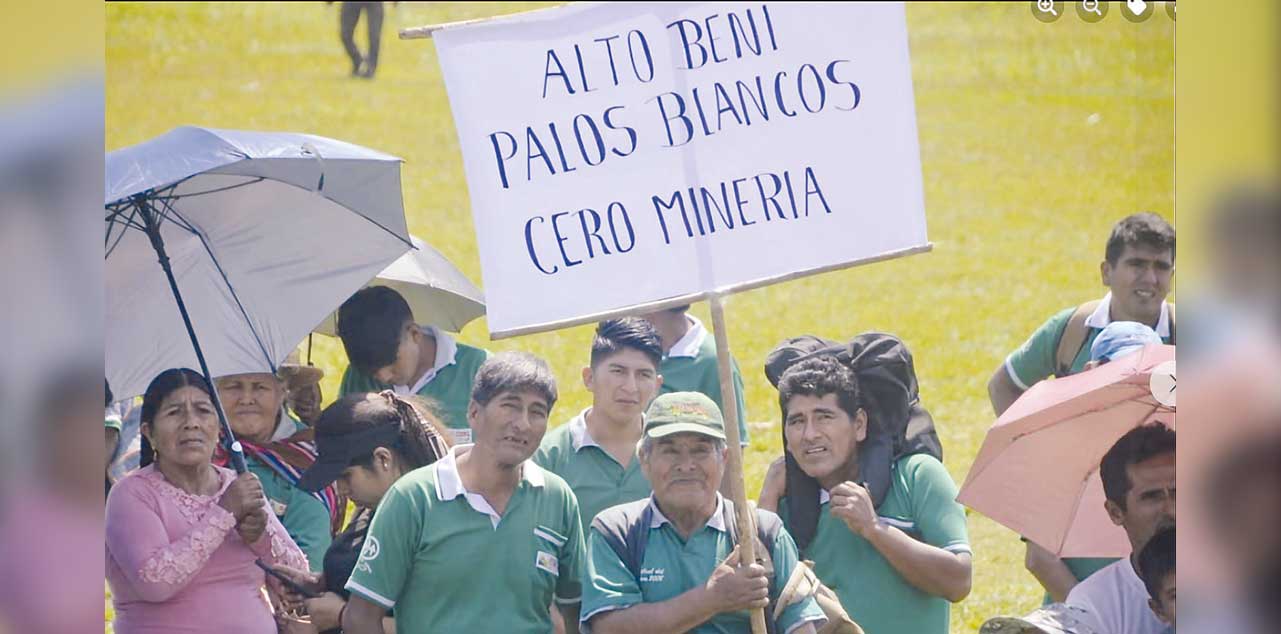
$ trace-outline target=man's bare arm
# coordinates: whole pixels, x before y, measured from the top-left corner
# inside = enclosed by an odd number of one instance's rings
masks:
[[[1006,367],[1003,362],[993,374],[988,383],[988,393],[994,411],[998,417],[1014,403],[1023,392],[1014,382],[1009,375]]]

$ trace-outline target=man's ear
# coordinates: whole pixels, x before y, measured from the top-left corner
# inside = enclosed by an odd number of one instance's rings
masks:
[[[1106,258],[1100,262],[1100,272],[1102,284],[1110,287],[1110,277],[1112,270],[1112,268]]]
[[[418,344],[423,334],[414,322],[410,321],[405,323],[402,336],[408,336],[414,344]]]
[[[1125,517],[1125,511],[1116,503],[1110,500],[1105,500],[1105,509],[1114,525],[1123,526]]]
[[[480,412],[481,406],[475,399],[469,401],[466,416],[469,427],[475,430],[475,424]]]
[[[590,392],[592,389],[593,371],[590,365],[582,367],[581,375],[584,387]]]
[[[855,415],[853,422],[855,429],[855,439],[860,442],[864,441],[867,437],[868,427],[868,417],[865,409],[860,408]]]

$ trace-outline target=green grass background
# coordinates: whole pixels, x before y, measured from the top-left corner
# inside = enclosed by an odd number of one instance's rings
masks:
[[[914,351],[924,401],[938,422],[949,471],[961,483],[993,417],[986,397],[985,381],[1004,356],[1055,310],[1102,295],[1097,267],[1111,223],[1141,208],[1174,217],[1174,24],[1161,9],[1140,25],[1122,19],[1117,5],[1101,24],[1085,24],[1066,3],[1062,20],[1047,25],[1033,19],[1028,3],[910,3],[907,10],[928,224],[933,252],[745,292],[727,300],[729,339],[745,375],[749,420],[759,423],[745,458],[748,493],[756,494],[767,463],[780,453],[775,395],[760,370],[765,353],[784,337],[807,333],[843,338],[872,328],[897,333]],[[530,3],[404,3],[387,9],[379,74],[373,81],[351,79],[338,37],[338,6],[320,3],[110,4],[106,7],[107,149],[138,143],[182,124],[307,132],[349,141],[404,157],[404,197],[410,230],[433,244],[477,282],[480,272],[459,149],[433,43],[429,40],[398,41],[397,28],[522,11],[546,5]],[[973,592],[953,609],[952,633],[974,632],[987,616],[1028,611],[1039,602],[1039,588],[1022,566],[1023,549],[1015,534],[972,512],[968,523],[975,554]],[[527,349],[548,359],[561,382],[562,398],[553,415],[559,423],[587,405],[590,398],[578,379],[590,343],[590,325],[490,343],[483,319],[463,330],[461,340],[494,350]],[[339,342],[317,336],[312,359],[327,370],[325,394],[333,398],[345,359]],[[707,321],[706,305],[695,305],[694,314]]]

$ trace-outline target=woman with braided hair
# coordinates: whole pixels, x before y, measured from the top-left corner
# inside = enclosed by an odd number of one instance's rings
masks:
[[[378,393],[357,393],[344,396],[321,412],[314,427],[318,459],[299,481],[299,487],[311,491],[318,490],[333,482],[360,510],[345,530],[336,537],[324,557],[323,573],[314,574],[304,570],[277,566],[278,571],[318,597],[304,600],[300,595],[291,597],[292,605],[303,604],[314,632],[340,632],[342,611],[345,607],[348,594],[344,587],[359,557],[373,513],[387,490],[404,474],[435,462],[449,451],[448,430],[431,412],[428,403],[419,397],[397,395],[389,390]],[[395,632],[391,617],[384,620],[384,631]],[[308,631],[294,623],[289,632]]]

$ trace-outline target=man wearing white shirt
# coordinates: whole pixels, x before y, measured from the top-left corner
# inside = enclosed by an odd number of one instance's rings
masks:
[[[1120,438],[1102,459],[1100,469],[1106,499],[1105,508],[1114,523],[1124,528],[1132,548],[1132,555],[1107,566],[1076,585],[1068,595],[1067,604],[1087,610],[1096,622],[1098,631],[1113,634],[1162,634],[1168,628],[1150,608],[1148,591],[1136,572],[1134,560],[1143,547],[1159,531],[1175,525],[1176,512],[1175,457],[1175,432],[1160,421],[1135,428]]]

